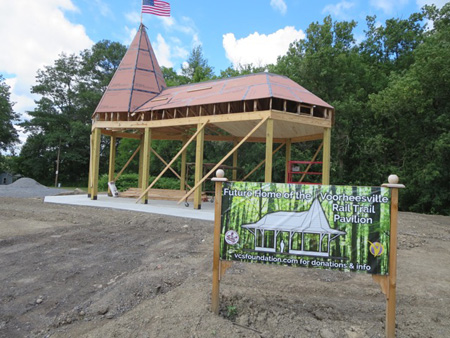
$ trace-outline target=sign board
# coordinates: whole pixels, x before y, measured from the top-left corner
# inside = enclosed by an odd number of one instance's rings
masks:
[[[384,275],[389,274],[389,248],[391,195],[389,188],[372,187],[311,185],[242,182],[225,182],[222,191],[222,202],[220,244],[220,259],[225,260],[307,267]]]

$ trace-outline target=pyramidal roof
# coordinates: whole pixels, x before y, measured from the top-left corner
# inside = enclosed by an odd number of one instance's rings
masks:
[[[161,70],[151,45],[144,25],[141,24],[138,31],[114,75],[96,109],[94,114],[98,112],[131,112],[146,102],[159,94],[167,87]]]

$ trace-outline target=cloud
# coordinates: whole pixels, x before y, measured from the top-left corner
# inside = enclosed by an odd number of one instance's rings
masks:
[[[64,12],[68,11],[79,12],[70,0],[42,0],[36,1],[22,0],[0,1],[0,41],[2,41],[2,51],[0,55],[0,73],[4,73],[11,87],[11,99],[17,103],[14,108],[16,112],[23,114],[25,110],[31,110],[35,107],[33,101],[36,97],[30,94],[30,87],[35,84],[35,77],[38,69],[42,69],[44,65],[52,65],[60,53],[77,53],[81,50],[90,47],[93,43],[87,35],[83,26],[73,24],[65,18]]]
[[[296,30],[293,26],[289,26],[279,30],[274,33],[267,35],[256,32],[244,38],[237,39],[233,33],[228,33],[223,36],[223,46],[226,52],[226,56],[232,63],[235,68],[241,65],[253,64],[255,66],[261,66],[277,62],[276,61],[278,56],[284,55],[287,51],[291,42],[305,38],[305,33],[301,30]]]
[[[161,34],[158,34],[156,43],[153,44],[154,52],[155,50],[156,57],[160,66],[164,66],[169,68],[173,67],[173,62],[170,60],[171,56],[171,49],[164,39]]]
[[[370,0],[370,5],[376,8],[381,10],[386,14],[390,15],[394,13],[395,9],[400,8],[407,4],[409,0],[399,0],[395,1],[389,0]]]
[[[287,6],[284,0],[271,0],[270,3],[270,5],[274,10],[279,11],[282,15],[286,14],[287,8]]]
[[[328,13],[330,13],[332,16],[341,18],[345,18],[347,17],[346,10],[350,9],[355,6],[355,3],[346,1],[345,0],[332,6],[332,4],[325,6],[325,7],[322,11],[323,14]]]
[[[441,7],[449,1],[447,0],[416,0],[416,3],[419,8],[421,8],[426,5],[432,5],[432,4],[436,5],[437,8],[443,8]]]

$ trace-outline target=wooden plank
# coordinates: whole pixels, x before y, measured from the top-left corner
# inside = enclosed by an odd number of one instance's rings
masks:
[[[273,157],[272,155],[273,149],[273,132],[274,122],[271,118],[267,120],[266,129],[266,153],[265,157],[266,161],[265,166],[265,182],[272,182]]]
[[[168,163],[152,148],[150,148],[150,151],[162,162],[167,166]],[[181,180],[181,177],[173,168],[169,167],[169,168],[175,176]],[[189,184],[188,187],[190,188]]]
[[[266,159],[265,159],[259,163],[254,169],[243,178],[239,181],[244,181],[249,177],[258,169],[266,162]],[[276,152],[277,152],[283,147],[285,143],[283,142],[282,144],[275,149],[272,153],[273,156]]]
[[[290,160],[291,162],[291,149],[292,143],[290,139],[286,141],[285,160],[285,183],[288,183],[288,174],[290,170],[289,165]]]
[[[134,158],[139,151],[141,147],[140,144],[136,149],[135,151],[123,167],[120,172],[116,175],[115,180],[116,181],[121,176],[124,171]]]
[[[92,174],[92,178],[91,199],[93,200],[97,200],[98,190],[98,183],[99,169],[100,149],[101,137],[101,133],[100,129],[96,128],[95,130],[94,128],[93,139],[93,155]]]
[[[196,131],[196,132],[188,141],[169,163],[163,170],[147,188],[138,199],[136,203],[143,197],[145,193],[153,187],[153,186],[166,171],[167,171],[169,166],[171,166],[180,155],[196,137],[206,126],[208,122],[208,119],[202,126],[201,128]]]
[[[143,150],[142,176],[141,188],[144,189],[147,185],[149,180],[150,170],[150,160],[151,138],[151,130],[150,128],[146,128],[144,133]],[[148,194],[146,191],[143,195],[143,199],[141,199],[141,201],[144,205],[148,203]]]
[[[214,166],[214,168],[210,170],[210,172],[204,176],[202,180],[195,185],[184,197],[185,198],[189,197],[211,174],[225,162],[227,158],[242,145],[253,133],[269,119],[269,117],[267,117],[263,119],[249,132],[247,136],[242,139],[221,161]],[[180,199],[177,203],[181,203],[184,199]]]
[[[330,183],[330,169],[331,159],[330,161],[331,153],[331,128],[326,128],[324,129],[323,140],[323,156],[322,163],[323,161],[322,172],[322,184],[325,185],[329,185]]]
[[[238,150],[236,150],[233,154],[233,162],[232,166],[235,168],[239,167],[238,166]],[[238,170],[234,169],[232,171],[232,180],[235,181],[237,180],[237,171]],[[233,140],[233,146],[235,147],[237,143],[236,139],[234,142]]]
[[[203,129],[198,133],[196,143],[196,149],[195,172],[195,185],[202,179],[203,173],[203,168],[204,146],[204,130],[201,124],[199,124],[197,129]],[[201,184],[195,192],[194,197],[194,209],[201,209],[201,201],[202,203],[201,196]]]
[[[187,149],[186,149],[182,152],[181,159],[181,171],[180,186],[180,190],[182,191],[186,189],[186,171],[187,153]],[[182,142],[182,146],[184,146],[186,143],[186,138],[185,136]]]
[[[314,162],[319,153],[323,146],[324,142],[322,142],[316,151],[312,158],[310,162]],[[307,174],[312,165],[312,163],[309,163],[303,174],[298,182],[299,183],[301,183],[302,182],[304,178]]]
[[[114,181],[115,170],[115,166],[116,146],[116,137],[111,135],[110,140],[110,148],[109,165],[108,178],[108,182]],[[112,196],[109,186],[108,187],[108,196]]]
[[[271,115],[272,111],[266,110],[267,111],[262,111],[242,113],[224,114],[203,116],[189,117],[178,119],[172,119],[149,121],[122,121],[118,122],[102,121],[95,121],[92,128],[104,128],[109,129],[113,128],[132,129],[144,129],[148,127],[153,128],[158,128],[180,126],[192,126],[200,123],[202,124],[208,121],[208,123],[215,124],[222,122],[224,122],[258,121],[266,117]],[[282,113],[280,114],[289,115],[288,113]],[[298,115],[293,114],[294,116]]]

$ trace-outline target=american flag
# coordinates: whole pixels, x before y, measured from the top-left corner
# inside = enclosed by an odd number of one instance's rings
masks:
[[[160,16],[163,16],[170,17],[170,5],[168,2],[157,0],[143,0],[142,11],[142,13],[152,14]]]

